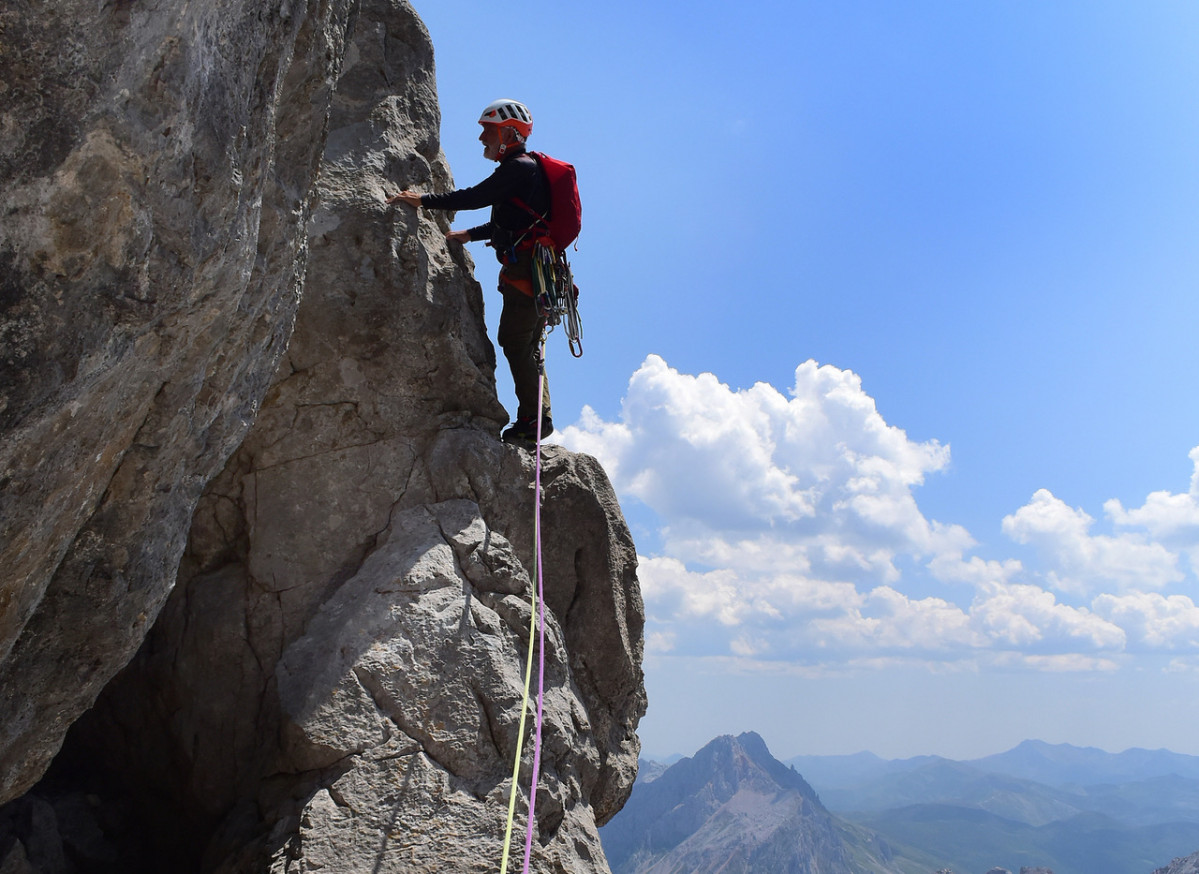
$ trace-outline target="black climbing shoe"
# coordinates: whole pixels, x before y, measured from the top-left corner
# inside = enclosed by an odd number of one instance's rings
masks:
[[[519,418],[508,428],[502,433],[502,441],[508,443],[533,443],[537,441],[536,420],[531,418]],[[553,433],[554,429],[551,416],[543,416],[541,424],[541,437],[543,438]]]

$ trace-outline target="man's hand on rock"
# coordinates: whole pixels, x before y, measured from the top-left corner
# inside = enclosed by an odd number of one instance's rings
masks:
[[[470,241],[470,234],[468,230],[456,230],[446,234],[447,241],[455,242],[464,244]]]
[[[411,190],[406,190],[387,198],[387,203],[394,204],[402,202],[414,207],[420,207],[422,194]]]

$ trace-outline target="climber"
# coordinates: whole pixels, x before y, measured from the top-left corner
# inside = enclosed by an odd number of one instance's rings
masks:
[[[471,210],[491,206],[490,221],[470,229],[451,231],[446,238],[453,242],[484,241],[495,249],[500,264],[499,289],[504,297],[497,338],[511,369],[518,406],[515,422],[502,433],[504,442],[527,442],[537,437],[538,388],[541,383],[541,437],[553,432],[548,379],[542,379],[541,340],[545,326],[545,317],[537,312],[532,285],[532,242],[530,213],[523,205],[543,215],[549,208],[549,189],[538,161],[526,152],[525,143],[532,130],[532,117],[525,105],[510,99],[500,99],[486,106],[479,120],[485,157],[500,165],[487,179],[474,186],[436,195],[407,190],[388,198],[387,202],[443,210]]]

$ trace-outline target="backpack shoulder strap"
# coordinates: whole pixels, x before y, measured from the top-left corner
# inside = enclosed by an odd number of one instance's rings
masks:
[[[549,209],[543,214],[538,212],[530,206],[520,197],[512,197],[509,202],[528,213],[534,220],[530,226],[530,230],[539,224],[548,229]],[[542,159],[542,153],[528,149],[525,153],[535,160],[543,183],[549,189],[549,180]]]

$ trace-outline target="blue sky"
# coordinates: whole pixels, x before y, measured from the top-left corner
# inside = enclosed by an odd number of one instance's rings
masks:
[[[1199,577],[1199,404],[1199,53],[1199,6],[1191,2],[726,3],[563,5],[539,12],[458,0],[416,5],[436,44],[443,147],[460,185],[491,172],[476,140],[480,108],[500,96],[523,100],[536,118],[531,144],[577,165],[585,226],[572,262],[581,291],[585,356],[572,360],[562,337],[550,336],[549,365],[559,441],[604,461],[638,542],[647,612],[649,712],[640,730],[648,753],[690,753],[719,733],[759,730],[777,756],[871,750],[883,756],[992,754],[1031,737],[1116,750],[1143,745],[1199,754]],[[491,250],[472,244],[481,283],[494,287]],[[513,408],[506,372],[499,374],[500,399]],[[487,297],[493,334],[499,298]]]

